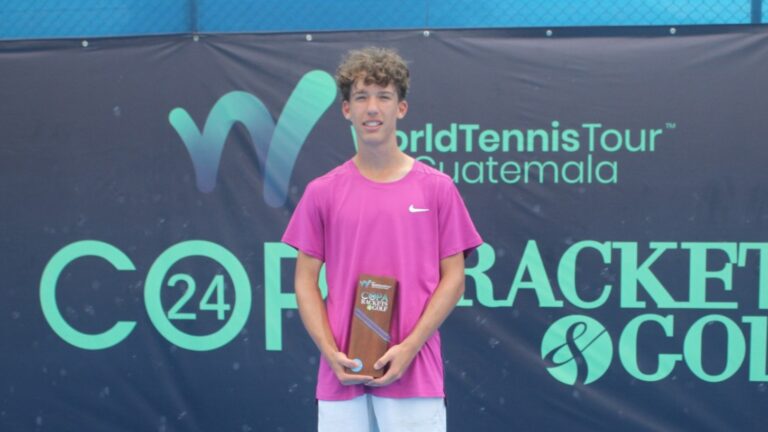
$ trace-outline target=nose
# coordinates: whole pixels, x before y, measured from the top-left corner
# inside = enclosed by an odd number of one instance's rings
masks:
[[[368,115],[375,115],[379,112],[378,101],[376,97],[370,97],[369,99],[368,97],[367,111]]]

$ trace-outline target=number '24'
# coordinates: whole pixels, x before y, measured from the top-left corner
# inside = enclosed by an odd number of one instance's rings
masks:
[[[199,310],[207,310],[216,311],[218,320],[225,320],[225,312],[230,310],[232,306],[224,301],[224,275],[216,275],[211,282],[208,288],[204,294],[199,304]],[[181,308],[190,300],[195,291],[196,284],[194,279],[191,275],[183,273],[178,273],[170,277],[168,281],[168,286],[174,286],[181,282],[186,283],[186,289],[184,293],[174,305],[168,310],[168,319],[175,320],[192,320],[196,319],[196,313],[180,312]],[[211,303],[211,297],[215,294],[216,296],[215,302]]]

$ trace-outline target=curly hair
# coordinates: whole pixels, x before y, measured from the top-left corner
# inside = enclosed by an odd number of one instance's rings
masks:
[[[337,70],[335,78],[342,95],[342,101],[349,101],[351,88],[356,79],[363,78],[365,85],[374,84],[385,87],[392,83],[397,90],[399,100],[404,100],[409,86],[409,70],[404,60],[394,49],[375,47],[368,47],[360,50],[352,50],[347,53]]]

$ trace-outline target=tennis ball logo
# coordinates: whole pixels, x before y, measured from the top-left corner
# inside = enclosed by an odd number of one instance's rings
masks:
[[[611,339],[605,328],[597,321],[589,317],[581,315],[572,315],[561,318],[550,326],[542,339],[541,352],[542,357],[548,364],[547,369],[552,376],[563,383],[573,385],[577,383],[590,384],[604,375],[610,365],[613,354],[613,348]]]

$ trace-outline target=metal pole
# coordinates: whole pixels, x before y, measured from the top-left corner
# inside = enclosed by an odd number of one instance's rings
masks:
[[[751,0],[751,24],[760,24],[762,21],[762,0]]]

